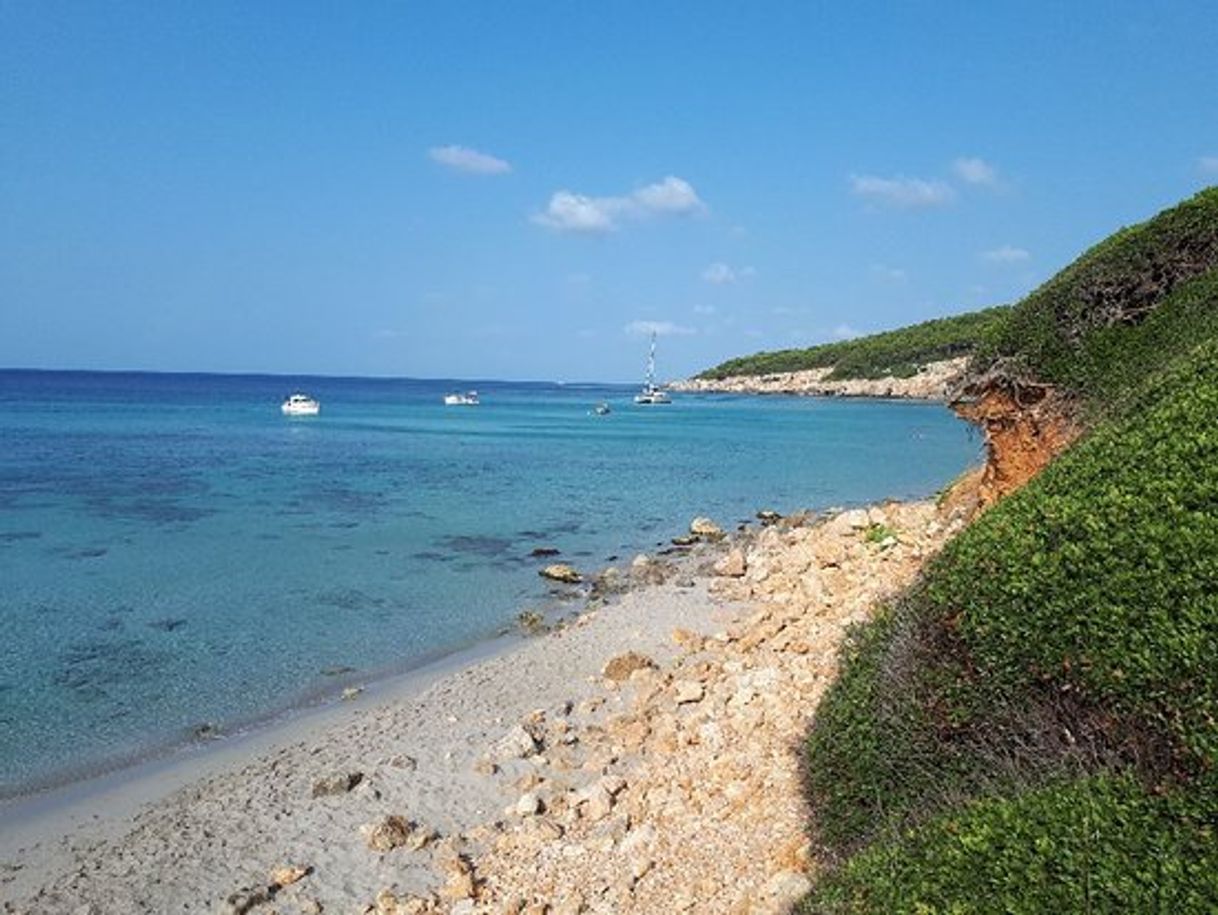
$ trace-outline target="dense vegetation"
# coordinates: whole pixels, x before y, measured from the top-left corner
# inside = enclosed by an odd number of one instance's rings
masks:
[[[1026,487],[983,515],[931,562],[920,584],[851,638],[840,678],[823,701],[809,739],[809,784],[819,839],[838,865],[803,904],[805,912],[1124,911],[1205,912],[1218,910],[1218,444],[1218,190],[1210,190],[1134,229],[1122,230],[1020,303],[977,361],[979,371],[1011,372],[1060,385],[1093,407],[1093,430]]]
[[[1003,305],[975,312],[932,320],[908,327],[855,339],[819,345],[811,348],[764,352],[731,360],[702,373],[698,377],[708,379],[797,371],[833,366],[830,379],[909,377],[917,373],[926,363],[972,354],[988,338],[996,335],[1010,309]]]

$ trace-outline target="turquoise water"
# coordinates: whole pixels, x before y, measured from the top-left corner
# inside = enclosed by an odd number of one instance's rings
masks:
[[[655,547],[702,513],[732,525],[762,507],[790,510],[932,493],[977,457],[980,444],[969,428],[940,406],[818,399],[680,396],[668,407],[635,407],[626,388],[482,382],[480,408],[443,407],[442,393],[471,385],[427,381],[239,376],[0,372],[0,795],[79,775],[187,738],[204,722],[230,729],[361,677],[410,667],[510,627],[518,611],[552,599],[529,553],[535,546],[557,546],[566,562],[593,569]],[[323,401],[320,418],[281,417],[278,402],[299,387]],[[603,418],[588,412],[601,399],[615,408]]]

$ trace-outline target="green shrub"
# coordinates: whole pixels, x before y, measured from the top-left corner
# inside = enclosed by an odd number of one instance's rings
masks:
[[[986,798],[866,850],[820,884],[799,910],[804,913],[880,912],[885,913],[1025,913],[1114,912],[1208,913],[1218,910],[1218,847],[1212,786],[1154,795],[1131,777],[1107,775],[1054,784],[1011,798]]]
[[[797,371],[833,366],[830,379],[912,377],[927,363],[972,354],[988,336],[994,336],[1011,309],[1001,306],[975,312],[928,321],[908,327],[859,338],[800,349],[766,352],[731,360],[702,373],[697,377],[709,379]]]

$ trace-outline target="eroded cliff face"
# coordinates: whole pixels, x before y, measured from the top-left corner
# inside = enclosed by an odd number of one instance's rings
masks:
[[[986,381],[971,386],[967,398],[955,398],[951,405],[957,414],[979,426],[986,437],[987,460],[979,478],[975,481],[976,493],[982,505],[989,505],[1027,483],[1078,437],[1081,430],[1070,400],[1051,386],[1014,384]]]

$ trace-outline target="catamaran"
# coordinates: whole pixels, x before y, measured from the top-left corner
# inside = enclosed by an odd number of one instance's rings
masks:
[[[640,393],[635,396],[634,403],[642,405],[651,405],[670,404],[671,400],[668,394],[655,384],[655,366],[656,334],[652,331],[646,381]]]

